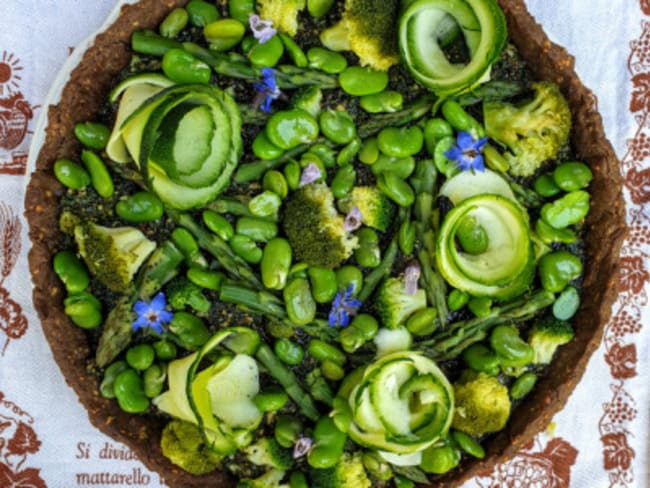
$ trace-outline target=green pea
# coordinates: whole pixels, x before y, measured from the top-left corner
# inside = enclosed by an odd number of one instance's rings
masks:
[[[381,154],[375,162],[371,166],[371,170],[376,176],[383,173],[390,172],[403,179],[409,178],[412,174],[416,166],[415,159],[411,156],[400,158],[393,157]]]
[[[287,182],[283,174],[276,170],[270,170],[265,173],[262,182],[262,188],[266,191],[275,193],[280,199],[284,199],[288,195],[288,191],[289,191]]]
[[[360,105],[367,113],[390,113],[398,111],[403,108],[403,97],[401,93],[393,90],[387,90],[377,94],[367,95],[360,98]]]
[[[360,150],[362,145],[361,139],[355,137],[351,142],[344,147],[338,154],[336,159],[336,163],[340,166],[352,163],[352,162]]]
[[[287,314],[290,320],[297,325],[306,325],[314,320],[316,313],[316,303],[312,297],[308,281],[303,278],[295,278],[287,284],[283,291],[283,295]]]
[[[482,460],[485,456],[485,452],[482,446],[472,437],[465,433],[461,431],[456,430],[452,430],[451,435],[454,440],[461,450],[474,457]]]
[[[153,348],[150,344],[139,344],[128,349],[126,353],[126,361],[129,366],[136,370],[143,371],[150,367],[153,363],[155,358],[155,352]]]
[[[145,412],[149,407],[150,401],[145,395],[143,382],[141,378],[135,370],[129,368],[118,374],[114,382],[114,393],[120,407],[124,412],[135,414]]]
[[[345,364],[347,357],[342,351],[326,342],[318,339],[312,339],[308,344],[307,349],[308,353],[318,361],[322,362],[329,360],[341,366]]]
[[[455,161],[448,159],[445,153],[453,148],[456,143],[456,139],[453,137],[446,137],[440,140],[439,140],[434,149],[433,156],[435,165],[439,172],[443,174],[448,178],[459,172],[458,166]]]
[[[452,127],[459,131],[464,131],[469,133],[476,139],[485,135],[485,131],[481,124],[473,117],[467,113],[461,105],[456,100],[448,99],[441,105],[441,111],[444,118]]]
[[[292,472],[289,481],[289,488],[309,488],[309,483],[308,485],[307,479],[304,473],[300,472]],[[316,0],[311,0],[314,1]],[[323,0],[318,0],[321,1]]]
[[[463,351],[462,358],[469,368],[477,372],[482,372],[494,377],[500,370],[500,363],[496,353],[486,346],[482,344],[473,344]]]
[[[400,206],[407,207],[413,204],[415,199],[415,195],[413,190],[408,183],[390,171],[377,176],[377,186],[381,192]]]
[[[54,173],[58,181],[68,188],[76,190],[84,188],[91,182],[90,176],[84,168],[75,162],[65,159],[60,159],[55,162],[54,167]]]
[[[398,244],[403,254],[408,255],[413,253],[416,237],[416,227],[414,222],[408,220],[403,222],[400,226],[398,233]]]
[[[468,307],[473,314],[477,317],[485,317],[490,314],[492,305],[493,303],[492,299],[485,297],[471,297],[468,303]]]
[[[168,78],[176,83],[190,83],[207,84],[210,80],[212,71],[209,65],[193,56],[193,55],[181,49],[174,48],[167,51],[164,55],[162,61],[162,69],[164,73]]]
[[[205,269],[208,267],[207,261],[202,254],[197,242],[193,235],[187,230],[181,227],[174,229],[171,235],[172,240],[184,256],[187,264],[194,267]]]
[[[339,461],[342,455],[347,436],[337,428],[333,420],[329,417],[323,415],[317,422],[313,432],[314,446],[309,453],[307,457],[308,464],[312,467],[318,469],[326,469],[335,466]]]
[[[535,233],[544,243],[549,244],[559,242],[569,244],[576,242],[577,236],[575,232],[569,228],[563,229],[556,229],[547,224],[544,220],[540,219],[536,222],[535,229]]]
[[[520,376],[515,380],[510,388],[510,395],[513,400],[519,400],[523,398],[531,392],[535,385],[537,381],[537,377],[534,373],[530,372],[526,372]]]
[[[327,14],[331,9],[335,2],[335,0],[307,0],[307,7],[308,11],[312,17],[318,18],[323,16]],[[292,484],[291,488],[294,488]]]
[[[301,175],[301,168],[298,162],[293,160],[286,164],[283,170],[283,173],[287,182],[288,187],[292,190],[296,190],[299,186],[300,179]]]
[[[224,273],[192,267],[187,270],[187,276],[188,280],[200,287],[211,290],[219,291],[225,278]]]
[[[556,195],[561,192],[561,188],[556,184],[554,179],[551,174],[544,174],[535,179],[533,187],[536,193],[544,197],[551,197]]]
[[[189,21],[189,13],[183,8],[175,8],[168,14],[159,26],[159,31],[162,36],[168,38],[176,38],[179,34],[187,25]]]
[[[456,238],[465,252],[471,254],[476,255],[484,253],[488,248],[489,245],[487,233],[483,227],[478,222],[474,216],[466,216],[460,222],[456,231]]]
[[[143,372],[143,388],[146,397],[153,398],[161,394],[165,385],[166,375],[166,369],[162,366],[158,364],[153,364]]]
[[[122,372],[129,368],[125,361],[120,360],[115,362],[108,366],[104,372],[104,375],[99,387],[100,393],[104,398],[112,399],[115,398],[114,386],[115,378]]]
[[[189,15],[189,19],[192,25],[199,27],[203,27],[219,19],[220,16],[216,6],[206,1],[200,0],[191,0],[185,7]]]
[[[279,359],[283,362],[289,365],[295,366],[301,363],[304,357],[304,350],[300,345],[286,338],[275,341],[274,350]]]
[[[359,96],[369,95],[382,92],[388,86],[388,74],[385,72],[377,71],[367,67],[355,66],[350,66],[340,73],[339,78],[339,82],[342,89],[350,95]]]
[[[352,295],[357,295],[360,291],[363,285],[363,273],[355,266],[347,265],[339,268],[336,272],[336,279],[338,290],[347,290],[351,285],[352,289]]]
[[[259,68],[270,68],[275,66],[279,61],[281,59],[284,52],[284,45],[278,36],[274,36],[261,45],[258,41],[253,42],[253,47],[248,52],[248,58],[253,65]]]
[[[85,329],[93,329],[99,327],[103,321],[103,317],[101,311],[101,305],[97,298],[87,292],[83,291],[69,296],[64,300],[64,311],[74,324]]]
[[[283,149],[273,144],[268,138],[265,131],[260,131],[255,138],[252,145],[252,150],[256,157],[263,160],[271,160],[279,158],[284,153]]]
[[[428,119],[425,124],[423,132],[423,135],[426,148],[430,155],[434,156],[435,146],[442,139],[455,136],[452,126],[445,120],[441,118]]]
[[[447,298],[447,302],[448,308],[452,311],[457,311],[463,308],[467,304],[469,300],[469,296],[467,293],[457,289],[453,289],[449,294]]]
[[[157,358],[164,361],[168,361],[177,358],[177,348],[175,344],[171,342],[164,340],[153,342],[152,346],[154,349]]]
[[[378,159],[380,155],[377,141],[376,137],[365,140],[362,146],[358,155],[358,159],[363,163],[370,165],[374,164]]]
[[[286,404],[288,400],[288,396],[286,392],[277,388],[267,388],[266,390],[257,394],[253,399],[253,402],[261,412],[274,412],[283,408]]]
[[[406,326],[407,330],[414,335],[419,337],[426,336],[434,332],[437,327],[437,317],[438,313],[436,308],[431,307],[427,307],[416,312],[407,319]]]
[[[75,123],[74,130],[75,137],[85,146],[92,149],[101,150],[105,148],[110,136],[110,129],[102,123],[90,122]]]
[[[160,199],[153,193],[143,191],[135,193],[122,200],[118,201],[116,205],[115,210],[118,216],[126,221],[134,223],[151,222],[161,218],[164,212],[164,207]]]
[[[576,224],[582,221],[588,213],[590,205],[590,195],[584,190],[570,192],[554,202],[545,204],[541,210],[541,218],[553,228],[559,229],[563,229],[571,225]]]
[[[319,121],[321,131],[325,137],[337,144],[347,144],[355,138],[356,134],[356,127],[354,121],[348,112],[328,109],[320,114]]]
[[[277,236],[278,232],[278,228],[276,224],[272,222],[258,218],[250,217],[240,217],[236,223],[236,234],[248,237],[249,238],[256,242],[267,242]]]
[[[291,149],[301,144],[312,142],[318,137],[319,131],[319,125],[315,118],[306,111],[299,109],[291,109],[286,111],[280,111],[273,114],[269,119],[265,130],[269,140],[275,145],[286,150]]]
[[[234,228],[228,219],[221,215],[211,210],[204,210],[202,214],[203,221],[208,229],[225,241],[229,241],[234,235]]]
[[[558,320],[568,320],[574,316],[578,309],[580,304],[580,297],[576,288],[572,286],[569,286],[562,291],[554,303],[552,308],[553,314]]]
[[[285,48],[294,64],[299,68],[303,68],[308,66],[308,59],[306,55],[300,46],[289,36],[280,32],[279,36]]]
[[[420,468],[427,473],[436,474],[443,474],[448,472],[457,466],[460,462],[461,457],[459,451],[451,446],[448,445],[440,447],[431,447],[424,450],[422,456],[422,460],[420,464]]]
[[[376,232],[372,229],[365,227],[357,231],[356,235],[359,240],[359,247],[355,250],[354,254],[356,262],[361,266],[372,268],[377,267],[381,261],[381,253],[379,245],[379,239]]]
[[[330,74],[337,74],[342,72],[347,68],[348,64],[346,58],[339,53],[320,47],[313,47],[307,51],[307,58],[309,63],[309,67],[323,71]]]
[[[377,333],[379,328],[378,322],[372,315],[366,314],[357,314],[353,319],[348,328],[352,328],[358,330],[361,334],[365,342],[373,339]]]
[[[499,325],[494,328],[490,335],[490,345],[496,354],[501,365],[505,367],[520,367],[525,366],[531,363],[534,356],[534,349],[522,339],[517,328],[510,325]]]
[[[203,30],[203,34],[211,49],[218,51],[226,51],[234,47],[241,42],[244,36],[246,29],[243,23],[235,19],[230,18],[217,20],[206,25]]]
[[[278,212],[282,204],[282,200],[276,193],[269,191],[265,191],[260,194],[252,198],[249,202],[249,208],[252,214],[257,217],[271,217],[277,215]]]
[[[554,181],[558,187],[565,191],[570,192],[582,189],[588,186],[593,178],[593,174],[591,170],[586,164],[579,162],[566,162],[557,166],[553,172],[552,176]]]
[[[583,267],[579,258],[567,251],[559,251],[547,254],[540,259],[539,264],[539,273],[542,285],[545,290],[555,293],[561,292],[567,286],[569,282],[578,277],[582,274]]]
[[[255,13],[255,0],[229,0],[228,3],[230,17],[231,17],[245,24],[245,23],[249,22],[249,16]]]
[[[310,267],[308,270],[308,274],[311,286],[313,297],[316,302],[321,304],[331,302],[334,298],[337,292],[337,286],[336,274],[334,270],[328,268],[314,267]]]
[[[321,365],[321,369],[323,377],[331,381],[340,381],[345,375],[345,370],[338,364],[330,360],[325,360]]]
[[[274,434],[276,440],[282,447],[289,448],[293,448],[294,442],[303,433],[303,424],[299,419],[288,415],[279,415],[275,423]]]
[[[267,243],[264,249],[261,264],[261,275],[263,283],[266,288],[277,290],[282,290],[286,284],[292,260],[292,250],[288,240],[281,238],[274,238]]]
[[[314,154],[322,161],[323,165],[327,168],[332,168],[336,166],[336,162],[337,156],[335,150],[326,144],[314,144],[309,150],[310,153]]]
[[[105,164],[101,158],[90,150],[85,150],[81,152],[81,157],[90,175],[92,185],[99,195],[105,198],[110,198],[114,192],[114,185],[110,174]]]
[[[347,164],[340,167],[333,179],[330,188],[335,198],[340,199],[345,197],[353,189],[356,179],[356,172],[353,165]]]
[[[407,128],[398,128],[392,127],[386,128],[380,131],[377,137],[379,150],[386,155],[398,158],[402,158],[415,155],[420,152],[423,146],[423,135],[421,129],[415,125]]]
[[[68,293],[73,294],[84,291],[89,286],[90,278],[85,266],[73,251],[64,250],[57,253],[53,259],[53,268],[55,272],[64,284]]]

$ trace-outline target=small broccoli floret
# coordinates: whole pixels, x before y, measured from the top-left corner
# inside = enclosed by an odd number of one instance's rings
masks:
[[[273,469],[268,471],[263,475],[254,479],[243,479],[237,484],[237,488],[289,488],[289,484],[281,483],[281,481],[285,476],[285,472],[280,470]]]
[[[559,346],[565,345],[573,339],[574,335],[574,331],[569,322],[559,320],[550,316],[534,324],[529,333],[528,342],[534,351],[534,358],[533,362],[536,364],[549,364]]]
[[[455,400],[452,427],[471,435],[478,436],[503,429],[507,422],[510,415],[511,404],[507,387],[500,383],[496,377],[489,376],[483,373],[476,374],[465,374],[454,386],[454,394]]]
[[[535,94],[533,99],[520,105],[499,101],[485,101],[483,108],[487,136],[508,147],[509,151],[504,154],[510,165],[509,172],[515,176],[530,176],[547,160],[556,157],[558,152],[567,142],[571,125],[571,113],[567,102],[556,85],[549,82],[537,82],[532,84]]]
[[[354,187],[348,196],[339,201],[339,207],[342,212],[348,213],[356,206],[359,210],[361,214],[363,224],[383,232],[387,230],[391,224],[394,213],[395,207],[389,198],[382,193],[377,187],[371,186],[363,186],[359,187]]]
[[[264,466],[278,470],[285,471],[289,469],[293,463],[292,452],[288,449],[283,448],[275,439],[263,437],[259,440],[245,448],[244,451],[249,461],[257,466]]]
[[[317,266],[329,268],[336,268],[344,261],[349,258],[358,246],[358,239],[344,228],[344,218],[337,211],[334,205],[334,198],[330,189],[325,184],[310,184],[294,192],[285,204],[283,223],[285,232],[298,262],[302,261],[311,266]]]
[[[397,21],[400,2],[396,0],[346,0],[344,13],[340,22],[322,33],[321,40],[326,47],[337,50],[352,50],[359,58],[362,65],[367,65],[375,69],[385,71],[399,62],[399,54],[397,42]]]
[[[298,14],[306,7],[306,0],[258,0],[257,2],[260,18],[266,20],[272,21],[275,28],[292,36],[296,35],[298,28]]]
[[[408,294],[406,288],[404,280],[396,277],[388,277],[382,284],[379,289],[377,294],[376,305],[377,311],[384,326],[391,329],[397,328],[405,322],[411,314],[426,307],[426,295],[424,290],[418,288],[414,294]]]
[[[327,469],[313,469],[310,474],[311,484],[311,488],[370,488],[372,484],[365,471],[362,461],[361,454],[357,452],[356,454],[345,453],[335,467]]]
[[[163,455],[168,458],[171,462],[189,473],[197,475],[205,474],[218,469],[221,457],[205,445],[199,428],[192,424],[184,421],[177,420],[173,420],[163,429],[161,440],[161,447]]]
[[[126,292],[132,288],[133,277],[143,263],[156,247],[156,243],[150,240],[138,229],[130,227],[109,228],[89,222],[74,226],[74,236],[80,252],[90,272],[103,284],[113,291],[120,293]]]
[[[178,277],[169,283],[165,288],[167,302],[173,310],[178,311],[185,310],[188,306],[197,312],[203,314],[207,313],[211,306],[210,301],[204,296],[201,288],[184,277]]]

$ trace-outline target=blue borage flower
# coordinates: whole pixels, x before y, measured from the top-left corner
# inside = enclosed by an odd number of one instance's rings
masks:
[[[484,146],[487,142],[489,138],[485,137],[476,140],[469,132],[461,131],[458,133],[456,145],[448,151],[444,153],[447,158],[456,162],[458,169],[463,171],[476,170],[483,172],[485,170],[482,152]]]
[[[254,101],[254,106],[259,107],[263,112],[270,113],[271,111],[271,103],[282,95],[282,93],[277,85],[275,75],[275,70],[271,68],[263,68],[262,71],[263,80],[253,85],[258,92],[258,93]]]
[[[341,327],[347,327],[350,322],[350,317],[355,316],[362,303],[363,302],[352,296],[354,289],[354,285],[350,284],[346,291],[337,293],[332,303],[331,311],[330,311],[328,319],[330,327],[340,326]]]
[[[135,331],[141,329],[150,329],[159,334],[163,334],[164,330],[163,325],[172,321],[174,314],[166,310],[166,301],[164,293],[160,292],[153,297],[151,302],[140,300],[136,301],[133,307],[134,312],[138,315],[131,328]]]
[[[264,20],[259,17],[259,15],[253,14],[249,16],[249,25],[252,32],[254,36],[261,45],[269,41],[273,36],[277,34],[277,30],[273,26],[272,21],[268,20]]]

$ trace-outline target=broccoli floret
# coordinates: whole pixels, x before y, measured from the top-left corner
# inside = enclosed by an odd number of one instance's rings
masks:
[[[285,202],[283,223],[285,232],[295,255],[297,262],[304,262],[311,266],[316,266],[328,268],[336,268],[344,261],[349,258],[358,246],[358,239],[344,228],[344,218],[337,211],[334,205],[334,198],[330,189],[325,184],[311,184],[305,186],[293,193],[291,197]]]
[[[452,423],[452,427],[471,435],[478,436],[503,429],[509,419],[511,408],[511,404],[507,387],[500,383],[496,377],[489,376],[483,373],[471,373],[463,376],[454,386],[454,415]]]
[[[215,471],[220,465],[221,457],[205,445],[199,428],[192,424],[184,421],[177,420],[173,420],[163,429],[161,440],[161,447],[163,455],[168,458],[171,462],[191,474],[200,475]]]
[[[275,28],[292,36],[296,35],[298,28],[298,14],[306,7],[306,0],[258,0],[257,2],[260,18],[272,21]]]
[[[167,301],[173,310],[178,311],[185,310],[188,306],[198,313],[203,314],[207,313],[211,306],[210,302],[204,295],[201,288],[184,277],[178,277],[169,283],[165,289]]]
[[[367,65],[375,69],[385,71],[399,62],[399,54],[397,42],[397,22],[400,3],[398,0],[346,0],[344,12],[341,21],[322,33],[321,40],[326,47],[336,50],[352,50],[359,58],[362,65]]]
[[[285,476],[285,472],[280,470],[273,469],[268,471],[263,475],[254,479],[243,479],[237,484],[237,488],[289,488],[289,484],[281,483],[281,481]]]
[[[348,196],[339,201],[339,207],[342,212],[348,213],[356,206],[359,210],[361,214],[363,224],[378,230],[384,233],[389,227],[393,218],[395,207],[388,197],[383,194],[377,187],[371,186],[362,186],[358,187],[354,187]]]
[[[515,176],[530,176],[547,160],[556,157],[558,152],[567,142],[571,125],[571,113],[567,102],[556,85],[549,82],[537,82],[531,84],[535,92],[534,99],[519,105],[498,101],[486,101],[483,107],[486,132],[488,136],[507,147],[510,151],[505,153],[505,157],[510,165],[508,172]]]
[[[550,316],[534,324],[529,333],[528,342],[534,351],[534,358],[533,362],[536,364],[549,364],[551,361],[558,347],[566,344],[572,340],[574,336],[574,331],[569,322],[559,320]]]
[[[363,466],[361,454],[357,452],[356,454],[345,453],[335,467],[327,469],[314,469],[310,471],[311,488],[370,488],[372,484],[367,475]]]
[[[89,222],[74,226],[74,236],[80,252],[90,272],[103,284],[114,292],[125,293],[132,288],[133,277],[143,263],[156,247],[156,243],[150,240],[138,229],[131,227],[108,228]]]
[[[382,284],[379,289],[377,294],[376,305],[377,311],[384,327],[392,329],[396,328],[403,324],[411,314],[426,307],[426,295],[424,290],[418,288],[414,294],[408,294],[406,288],[404,280],[396,277],[388,277]]]
[[[263,437],[257,441],[244,449],[244,452],[250,462],[257,466],[264,466],[278,470],[285,471],[289,469],[293,463],[292,452],[288,449],[282,447],[275,439]]]

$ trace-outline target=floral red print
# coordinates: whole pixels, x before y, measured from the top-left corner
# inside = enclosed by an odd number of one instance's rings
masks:
[[[635,344],[622,345],[616,342],[610,349],[605,358],[606,361],[610,367],[612,377],[616,379],[627,379],[636,376],[637,353]]]
[[[628,292],[635,295],[641,293],[646,282],[650,279],[650,275],[646,269],[643,257],[639,256],[626,256],[621,259],[621,266],[619,282],[619,292]]]

